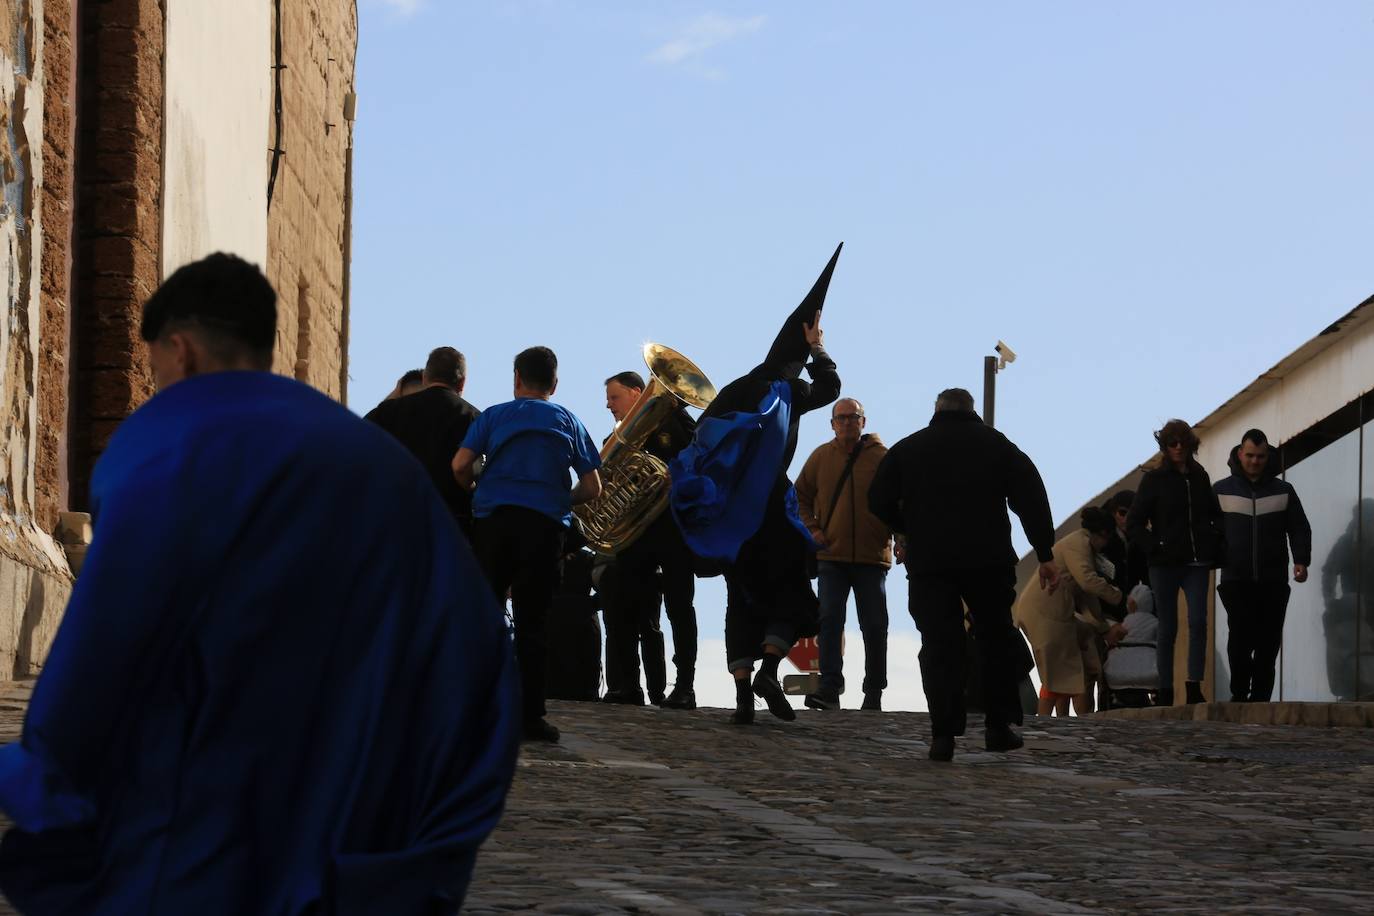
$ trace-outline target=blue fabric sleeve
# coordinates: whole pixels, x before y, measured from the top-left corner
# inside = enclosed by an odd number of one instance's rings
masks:
[[[93,486],[98,503],[93,542],[35,690],[26,719],[22,745],[7,747],[0,761],[0,805],[24,831],[33,832],[75,826],[95,812],[89,797],[101,775],[107,746],[114,741],[112,732],[123,724],[123,714],[151,674],[146,668],[165,656],[165,646],[182,639],[186,621],[173,618],[173,609],[191,604],[169,587],[170,582],[199,580],[193,557],[185,549],[196,523],[183,517],[174,497],[167,470],[138,460],[137,450],[112,448],[102,459],[103,470],[116,470],[117,486]]]
[[[574,416],[569,414],[575,427],[574,443],[574,452],[571,466],[576,474],[580,477],[585,474],[601,467],[599,452],[594,442],[582,423]]]

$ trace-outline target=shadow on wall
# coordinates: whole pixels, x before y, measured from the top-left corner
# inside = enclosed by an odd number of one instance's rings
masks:
[[[30,577],[29,599],[24,608],[15,652],[13,678],[20,679],[34,675],[40,666],[34,660],[44,658],[47,648],[46,644],[41,646],[35,644],[41,641],[39,634],[45,610],[47,587],[45,579],[36,572],[31,572]]]
[[[1331,693],[1341,700],[1369,699],[1374,696],[1374,498],[1365,498],[1353,507],[1350,521],[1345,531],[1334,544],[1321,570],[1321,589],[1324,608],[1322,619],[1326,648],[1327,674]]]

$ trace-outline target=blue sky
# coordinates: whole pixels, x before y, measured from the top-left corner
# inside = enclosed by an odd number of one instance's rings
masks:
[[[1196,420],[1373,292],[1374,194],[1368,163],[1374,143],[1374,9],[1366,3],[1044,4],[863,2],[641,3],[361,0],[350,405],[366,411],[435,345],[455,345],[469,357],[468,396],[478,407],[510,398],[510,358],[526,345],[548,344],[561,355],[559,396],[599,438],[609,429],[600,380],[639,363],[639,344],[654,339],[684,351],[720,385],[752,366],[840,240],[846,242],[822,324],[848,394],[866,403],[870,430],[891,443],[928,421],[934,392],[955,384],[981,394],[982,358],[1003,338],[1020,356],[999,378],[997,425],[1039,463],[1058,519],[1151,452],[1150,432],[1172,415]],[[894,680],[915,646],[901,574],[890,577]],[[703,580],[698,603],[704,638],[719,639],[724,590]],[[820,415],[803,423],[797,466],[830,432]],[[718,658],[704,648],[700,681],[714,680]]]

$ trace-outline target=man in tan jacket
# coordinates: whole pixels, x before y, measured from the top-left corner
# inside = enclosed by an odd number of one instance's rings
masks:
[[[888,618],[886,602],[886,578],[892,563],[891,530],[868,510],[868,490],[877,466],[887,451],[876,435],[864,435],[866,419],[862,405],[857,400],[845,398],[834,403],[831,424],[836,437],[815,450],[807,460],[795,484],[802,519],[820,548],[817,559],[820,612],[819,644],[821,673],[820,691],[806,699],[806,705],[818,709],[838,709],[844,687],[842,647],[848,597],[852,588],[865,647],[864,710],[881,710],[881,695],[886,686]]]

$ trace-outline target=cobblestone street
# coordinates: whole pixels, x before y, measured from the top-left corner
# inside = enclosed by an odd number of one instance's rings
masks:
[[[778,723],[762,711],[754,728],[730,727],[724,710],[675,711],[554,702],[550,718],[565,731],[561,746],[526,745],[505,819],[483,850],[466,912],[629,913],[1282,913],[1374,912],[1374,809],[1374,728],[1314,728],[1100,718],[1027,722],[1025,750],[1004,755],[982,752],[980,728],[961,740],[952,765],[928,762],[924,714],[801,711],[795,723]],[[23,684],[0,686],[0,738],[17,739],[28,690]]]
[[[752,729],[729,726],[723,709],[688,712],[554,703],[550,718],[565,731],[562,746],[526,746],[504,823],[484,848],[468,903],[469,912],[630,913],[1152,912],[1159,913],[1304,913],[1373,912],[1374,730],[1111,719],[1027,721],[1025,750],[1003,755],[982,752],[981,729],[971,728],[950,765],[927,761],[927,719],[922,713],[801,712],[795,723],[779,723],[764,713]]]

